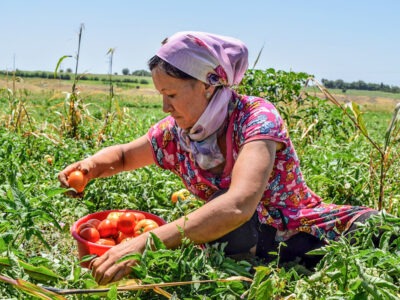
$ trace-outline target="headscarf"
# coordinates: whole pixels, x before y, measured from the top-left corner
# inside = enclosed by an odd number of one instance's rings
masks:
[[[189,130],[184,130],[178,127],[178,132],[180,144],[185,151],[189,151],[200,167],[206,170],[210,169],[222,163],[224,158],[217,144],[218,131],[222,126],[227,118],[229,101],[232,95],[231,86],[240,83],[248,66],[248,51],[245,45],[239,40],[234,38],[202,32],[195,32],[179,32],[169,37],[159,50],[156,55],[178,69],[207,84],[214,86],[221,86],[215,92],[207,107],[194,126]]]

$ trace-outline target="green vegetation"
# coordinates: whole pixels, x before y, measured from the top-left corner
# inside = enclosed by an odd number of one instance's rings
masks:
[[[132,277],[142,280],[142,284],[160,284],[155,290],[136,285],[135,290],[124,292],[119,291],[126,282],[111,286],[106,293],[95,293],[96,284],[89,271],[79,265],[76,246],[68,230],[77,219],[91,212],[120,208],[137,209],[154,213],[169,221],[186,214],[200,205],[199,201],[193,198],[173,204],[170,200],[171,193],[183,188],[181,181],[174,175],[153,166],[133,172],[122,173],[110,178],[97,179],[89,183],[82,199],[68,198],[59,186],[56,174],[67,165],[94,153],[105,146],[128,142],[146,133],[149,127],[165,115],[162,111],[161,99],[157,96],[142,94],[131,97],[113,92],[112,84],[101,93],[76,93],[76,123],[69,122],[71,99],[54,90],[33,91],[19,88],[22,83],[14,81],[0,92],[0,295],[12,299],[114,299],[190,299],[350,299],[398,299],[400,295],[398,282],[400,277],[400,240],[390,240],[391,234],[400,234],[400,191],[398,183],[400,133],[397,113],[390,127],[394,112],[362,111],[356,104],[343,106],[331,99],[328,91],[323,90],[324,99],[306,93],[309,74],[270,70],[250,70],[237,91],[262,96],[274,102],[285,118],[302,163],[302,170],[310,186],[327,201],[342,204],[366,205],[377,208],[380,204],[384,213],[364,226],[357,236],[357,243],[351,244],[344,238],[315,252],[326,256],[314,271],[295,264],[278,266],[276,261],[266,265],[253,258],[230,258],[223,255],[223,245],[201,249],[187,241],[177,250],[168,250],[154,236],[156,249],[149,250],[142,256],[135,256],[140,263],[133,269]],[[64,295],[51,295],[41,286],[50,286],[64,290]],[[383,233],[378,247],[372,246],[371,239],[380,229]],[[70,289],[78,289],[85,294],[76,294]],[[84,82],[79,80],[74,82],[78,88]],[[170,283],[175,286],[167,287],[163,283]],[[74,88],[65,91],[71,94]],[[69,131],[74,125],[76,131]]]
[[[145,134],[151,125],[163,118],[161,98],[155,93],[143,90],[152,88],[152,81],[134,82],[134,75],[116,76],[112,71],[113,48],[109,50],[110,72],[106,75],[78,74],[79,53],[83,24],[80,31],[75,73],[58,71],[61,60],[71,58],[63,55],[56,68],[56,80],[53,73],[39,72],[35,76],[29,72],[2,73],[0,77],[6,84],[0,88],[0,296],[7,299],[263,299],[399,299],[400,253],[400,188],[398,184],[400,127],[399,120],[400,104],[389,112],[369,111],[355,103],[342,104],[308,74],[269,70],[249,70],[237,92],[264,97],[275,104],[283,116],[302,162],[302,170],[311,188],[326,201],[341,204],[365,205],[381,209],[381,214],[371,219],[357,234],[352,244],[344,237],[313,253],[325,255],[315,270],[308,270],[295,262],[282,266],[276,261],[266,264],[249,257],[225,257],[222,245],[198,247],[186,240],[179,249],[170,250],[153,234],[143,255],[133,254],[138,264],[132,268],[131,279],[99,289],[89,270],[80,266],[76,245],[69,231],[76,220],[89,213],[112,209],[137,209],[157,214],[168,222],[186,214],[203,204],[192,196],[174,203],[170,200],[172,193],[183,188],[181,181],[173,174],[152,166],[135,171],[122,173],[109,178],[99,178],[89,183],[82,199],[68,198],[57,180],[57,173],[71,163],[88,156],[107,146],[130,141]],[[29,85],[32,76],[41,78],[39,85]],[[373,238],[378,239],[378,245],[372,245]]]

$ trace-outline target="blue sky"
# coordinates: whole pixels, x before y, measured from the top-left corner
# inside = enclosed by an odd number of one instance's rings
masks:
[[[107,51],[114,47],[113,72],[120,72],[124,67],[130,70],[147,69],[146,62],[157,50],[162,40],[177,31],[188,30],[205,31],[237,37],[247,44],[250,55],[249,59],[252,66],[260,49],[265,46],[256,68],[264,69],[272,67],[278,70],[304,72],[315,75],[317,79],[342,79],[348,82],[360,80],[367,82],[400,86],[400,0],[338,0],[334,1],[296,0],[249,0],[245,1],[205,0],[201,1],[181,0],[115,0],[111,1],[65,0],[10,0],[0,2],[0,70],[12,70],[14,66],[21,70],[54,70],[60,57],[64,55],[76,55],[79,27],[82,22],[84,26],[78,72],[107,73],[109,69]],[[63,61],[61,67],[74,69],[75,59],[71,58]]]

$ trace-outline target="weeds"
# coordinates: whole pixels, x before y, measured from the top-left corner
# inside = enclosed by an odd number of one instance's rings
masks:
[[[379,183],[378,206],[378,210],[383,210],[385,192],[386,178],[389,171],[392,166],[396,165],[396,162],[400,156],[398,152],[393,151],[396,146],[392,141],[400,139],[399,113],[400,109],[400,103],[397,104],[393,112],[392,118],[384,136],[383,147],[369,135],[366,125],[359,107],[356,103],[352,102],[346,105],[342,105],[329,91],[313,78],[308,79],[316,84],[316,85],[332,103],[339,107],[368,141],[377,152],[379,157],[379,164],[375,167],[373,160],[370,164],[370,166],[374,175],[376,169],[378,174],[377,176]],[[375,176],[372,176],[372,182]]]

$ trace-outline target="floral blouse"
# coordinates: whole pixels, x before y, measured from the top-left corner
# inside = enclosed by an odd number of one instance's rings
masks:
[[[206,201],[217,191],[229,188],[231,181],[231,174],[235,162],[243,145],[254,140],[266,139],[282,143],[284,148],[276,152],[273,170],[257,209],[260,222],[271,225],[277,229],[276,240],[281,241],[286,240],[298,232],[307,232],[319,238],[330,240],[337,239],[340,234],[346,230],[357,217],[371,209],[364,207],[323,203],[320,198],[307,186],[300,169],[299,160],[289,136],[283,120],[273,104],[262,98],[247,96],[239,96],[233,93],[229,108],[226,139],[227,152],[226,163],[222,174],[214,174],[206,170],[199,168],[189,153],[183,150],[178,142],[177,129],[174,119],[168,116],[150,128],[148,138],[151,143],[154,157],[156,162],[161,168],[170,170],[181,178],[187,189],[196,196]]]

